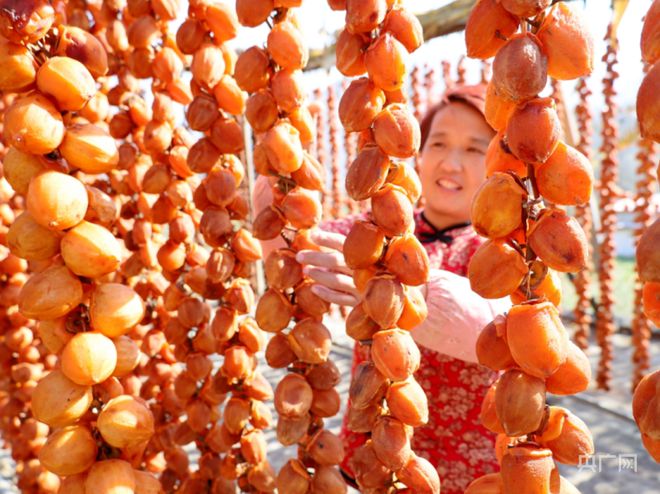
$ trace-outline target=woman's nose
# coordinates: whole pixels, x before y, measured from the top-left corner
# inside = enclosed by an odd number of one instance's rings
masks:
[[[461,153],[455,150],[449,150],[441,157],[440,164],[440,170],[447,172],[456,172],[462,170],[462,158]]]

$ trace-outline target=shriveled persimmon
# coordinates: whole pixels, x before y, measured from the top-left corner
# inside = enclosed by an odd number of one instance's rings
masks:
[[[488,146],[485,159],[486,167],[486,176],[489,177],[498,172],[514,172],[519,178],[527,178],[527,167],[525,163],[517,158],[512,154],[505,141],[505,136],[503,132],[499,132],[491,141]]]
[[[385,154],[403,159],[412,157],[417,151],[420,145],[420,134],[419,125],[414,116],[403,104],[390,104],[383,109],[376,117],[373,122],[373,133],[375,141]]]
[[[429,261],[427,253],[424,247],[414,235],[407,234],[390,241],[384,261],[386,266],[391,273],[395,274],[400,281],[406,285],[415,286],[424,284],[428,281],[429,271]]]
[[[516,101],[524,101],[536,97],[545,87],[547,80],[547,58],[538,39],[531,33],[513,35],[497,53],[493,63],[493,69],[492,82],[499,92],[509,99]]]
[[[404,235],[412,226],[413,212],[413,206],[404,189],[398,186],[390,184],[386,184],[377,192],[371,198],[372,214],[375,222],[383,231],[388,236]]]
[[[540,302],[513,306],[507,315],[506,328],[506,339],[513,358],[523,371],[531,375],[543,379],[549,377],[566,361],[568,353],[568,336],[559,316],[557,308],[549,302]]]
[[[539,215],[539,219],[532,227],[528,237],[529,244],[535,252],[547,266],[561,272],[578,272],[586,266],[588,254],[588,246],[586,236],[582,228],[575,218],[569,216],[562,210],[554,208],[545,210]]]
[[[60,172],[47,170],[37,175],[30,181],[27,194],[27,208],[34,220],[42,226],[55,230],[65,230],[78,224],[85,216],[89,202],[87,192],[84,186],[80,181],[69,175]],[[67,194],[62,194],[61,190],[66,190]]]
[[[304,40],[302,34],[292,22],[284,21],[275,24],[269,32],[267,40],[267,48],[271,57],[278,65],[284,69],[301,69],[306,66],[308,58],[308,50]]]
[[[554,99],[550,98],[537,98],[519,105],[509,118],[506,130],[507,143],[512,153],[519,159],[527,163],[543,163],[550,157],[557,148],[562,131],[555,104]]]
[[[496,0],[479,0],[470,13],[465,28],[465,37],[468,57],[474,58],[487,59],[495,55],[505,43],[507,39],[517,31],[519,24],[519,20],[509,12]]]
[[[396,471],[397,478],[403,482],[411,491],[420,494],[434,494],[440,491],[441,482],[437,470],[431,462],[413,453],[404,467]]]
[[[109,337],[116,337],[126,333],[141,321],[144,316],[145,310],[144,302],[137,292],[128,286],[117,283],[106,283],[97,286],[91,296],[90,311],[91,324],[93,328]]]
[[[346,263],[351,269],[364,268],[374,264],[381,258],[385,244],[385,234],[374,224],[367,221],[357,221],[352,227],[344,242],[343,251]]]
[[[528,272],[528,268],[522,255],[514,248],[506,242],[500,239],[488,241],[479,247],[471,259],[468,266],[468,276],[472,290],[485,298],[501,298],[511,294],[516,290]]]
[[[351,82],[342,96],[339,106],[339,117],[342,124],[347,131],[352,132],[359,132],[368,129],[374,119],[382,109],[385,103],[385,95],[382,89],[368,78],[360,78]]]
[[[500,314],[480,332],[476,345],[476,352],[479,363],[495,371],[504,370],[515,366],[516,364],[506,341],[506,318]]]
[[[554,406],[548,408],[549,417],[545,428],[539,436],[538,441],[541,445],[551,450],[555,460],[563,464],[578,465],[583,457],[594,455],[594,444],[591,432],[582,420],[565,408]]]
[[[418,382],[412,379],[404,381],[392,383],[387,391],[386,398],[387,403],[390,413],[396,418],[405,424],[415,427],[420,427],[428,422],[428,405],[425,392]]]
[[[94,79],[86,67],[78,61],[69,57],[56,56],[49,59],[40,67],[36,77],[37,86],[41,92],[52,97],[57,103],[60,110],[73,111],[79,110],[96,94],[96,85]]]
[[[413,454],[410,443],[412,429],[408,426],[394,417],[388,416],[384,416],[377,420],[371,438],[376,456],[383,464],[392,470],[398,470],[404,467],[408,462]]]
[[[575,9],[565,3],[559,3],[552,6],[546,15],[536,34],[548,59],[548,75],[560,80],[570,80],[589,75],[593,71],[594,57],[594,42],[585,18]]]
[[[338,35],[336,49],[336,65],[338,70],[344,75],[348,77],[355,77],[363,74],[367,71],[364,59],[364,53],[368,46],[368,41],[364,35],[357,33],[355,34],[345,29]]]
[[[551,486],[559,481],[559,474],[550,450],[530,444],[525,444],[508,449],[502,460],[502,468],[501,473],[503,492],[514,492],[528,494],[543,492],[551,492]]]
[[[353,199],[358,201],[367,199],[376,193],[385,183],[390,165],[390,161],[387,155],[379,148],[375,146],[367,146],[360,151],[356,159],[349,165],[345,180],[346,190],[349,196]]]
[[[82,332],[75,335],[64,347],[61,354],[61,368],[63,373],[76,384],[83,385],[93,385],[101,383],[111,376],[115,370],[117,362],[117,351],[115,345],[111,339],[99,333],[93,332]]]
[[[40,272],[33,275],[22,287],[18,297],[18,306],[21,313],[26,317],[37,319],[54,319],[66,315],[78,305],[83,300],[83,288],[79,279],[65,266],[53,265]]]
[[[376,86],[385,91],[394,91],[398,89],[403,85],[405,76],[407,70],[406,66],[407,62],[408,52],[403,44],[390,34],[386,32],[373,41],[365,53],[365,64],[370,77],[374,82]]]
[[[558,367],[558,369],[546,379],[546,386],[548,392],[559,395],[570,395],[579,393],[586,390],[590,383],[592,371],[589,359],[582,349],[569,340],[566,361]]]
[[[57,148],[64,138],[64,123],[59,112],[46,96],[39,93],[17,98],[14,102],[5,112],[3,124],[5,138],[9,144],[26,153],[43,154],[49,153]]]
[[[288,374],[279,382],[276,388],[274,401],[276,409],[280,415],[289,418],[300,418],[307,414],[311,406],[313,399],[313,392],[311,387],[304,377],[296,374]]]
[[[408,331],[394,329],[377,332],[373,337],[371,352],[371,356],[377,369],[386,377],[393,381],[402,381],[408,379],[419,368],[420,362],[420,353],[412,337]]]
[[[363,299],[363,306],[366,314],[383,328],[394,328],[403,311],[403,300],[405,296],[403,289],[403,285],[391,275],[380,275],[372,278],[367,282],[366,289]]]
[[[545,162],[539,166],[536,172],[536,179],[540,194],[550,202],[561,205],[573,205],[586,203],[590,200],[594,180],[592,166],[588,159],[580,152],[560,141],[555,150]]]
[[[657,93],[657,89],[660,84],[660,63],[655,63],[644,77],[637,94],[636,110],[641,136],[656,141],[660,141],[660,118],[658,115],[658,100],[653,95]]]
[[[400,42],[404,45],[407,50],[411,53],[421,46],[423,42],[423,30],[420,22],[415,15],[406,9],[398,8],[393,8],[388,13],[383,24],[382,29],[391,34]]]
[[[536,431],[540,426],[544,417],[545,399],[545,385],[543,380],[529,375],[518,369],[510,369],[500,376],[497,382],[495,398],[496,415],[508,436],[519,436]]]
[[[493,239],[505,237],[518,228],[522,221],[522,204],[527,195],[526,191],[510,174],[496,172],[482,184],[473,199],[471,209],[471,219],[475,229],[480,235]]]
[[[498,131],[503,131],[506,127],[508,120],[510,116],[516,108],[516,101],[507,97],[500,91],[496,87],[491,79],[487,86],[484,111],[485,118],[491,127]]]

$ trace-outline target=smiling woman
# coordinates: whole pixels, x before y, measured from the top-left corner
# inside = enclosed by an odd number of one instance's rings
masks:
[[[508,309],[508,300],[485,300],[472,291],[466,276],[469,260],[483,241],[469,223],[472,198],[486,176],[486,151],[495,134],[484,118],[485,86],[460,86],[449,91],[430,110],[421,123],[420,175],[425,207],[414,213],[414,235],[404,234],[384,252],[377,248],[365,250],[375,253],[373,258],[363,259],[364,244],[378,246],[383,240],[365,221],[372,212],[326,222],[310,236],[314,242],[326,248],[322,251],[299,251],[296,258],[314,284],[310,290],[327,302],[354,307],[346,320],[348,335],[365,340],[371,321],[360,303],[365,281],[375,262],[383,262],[398,278],[409,280],[408,295],[414,300],[424,297],[428,310],[427,320],[418,325],[418,319],[397,321],[397,327],[409,330],[420,348],[421,362],[415,377],[427,396],[429,413],[427,424],[417,428],[411,444],[415,452],[430,461],[440,472],[443,493],[461,494],[472,480],[499,468],[494,453],[495,433],[485,428],[480,419],[481,402],[497,374],[478,364],[475,346],[481,330],[498,314]],[[347,453],[342,469],[347,479],[353,477],[353,452],[366,440],[366,435],[358,433],[360,416],[349,413],[344,420],[342,435]],[[402,190],[418,192],[420,187],[406,165],[390,163],[389,182],[406,185]],[[406,267],[406,256],[426,257],[421,264],[430,267],[429,280],[426,284]],[[255,187],[254,200],[257,212],[270,201],[270,187],[265,179],[259,179]],[[369,354],[369,346],[355,345],[353,373]],[[270,250],[283,245],[264,244],[265,258]],[[365,228],[352,228],[357,223]]]
[[[447,93],[441,101],[431,108],[421,124],[422,142],[420,161],[420,176],[425,203],[424,216],[435,228],[443,229],[456,224],[468,222],[471,202],[475,192],[485,179],[485,155],[494,132],[483,117],[484,96],[485,91],[482,85],[481,86],[461,87]]]

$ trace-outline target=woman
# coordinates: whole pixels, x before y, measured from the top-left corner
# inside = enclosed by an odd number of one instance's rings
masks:
[[[423,287],[429,311],[428,319],[411,333],[421,349],[422,362],[416,378],[427,393],[430,418],[428,425],[416,429],[412,444],[415,451],[435,465],[442,480],[442,493],[462,493],[473,479],[499,469],[494,454],[495,435],[481,426],[478,418],[481,402],[496,374],[476,362],[475,344],[480,330],[498,314],[506,310],[506,301],[485,301],[471,290],[466,276],[468,261],[482,241],[469,224],[472,197],[485,178],[485,153],[494,133],[484,118],[485,86],[470,86],[451,89],[428,113],[421,124],[422,144],[419,159],[424,208],[415,213],[415,234],[426,248],[432,269],[429,282]],[[327,248],[326,252],[300,251],[297,256],[307,275],[317,282],[312,291],[331,303],[351,306],[359,303],[359,295],[353,282],[350,269],[345,266],[341,252],[344,238],[357,218],[352,217],[324,223],[313,235],[313,241]],[[347,453],[342,469],[347,478],[352,478],[350,459],[355,449],[366,440],[365,435],[349,432],[344,421],[342,431]],[[355,346],[353,369],[368,356],[368,347]],[[255,196],[265,203],[267,195],[260,186]]]

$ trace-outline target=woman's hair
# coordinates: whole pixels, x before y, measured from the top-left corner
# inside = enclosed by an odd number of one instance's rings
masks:
[[[480,113],[485,118],[485,99],[487,86],[483,84],[478,85],[464,86],[456,86],[447,90],[439,101],[431,106],[421,121],[420,125],[421,135],[421,144],[420,149],[423,148],[430,132],[433,120],[437,112],[452,102],[461,102],[466,104]]]

